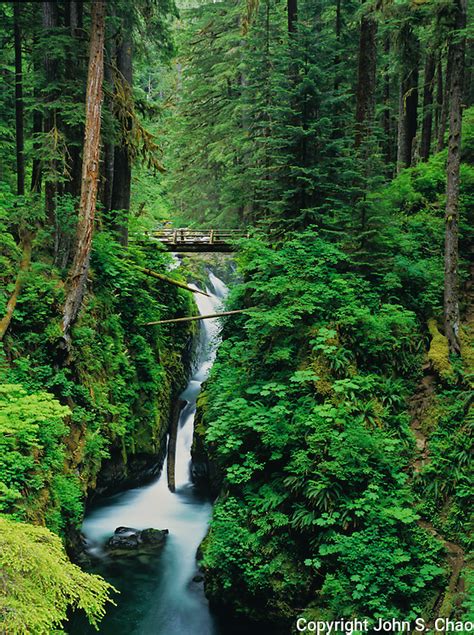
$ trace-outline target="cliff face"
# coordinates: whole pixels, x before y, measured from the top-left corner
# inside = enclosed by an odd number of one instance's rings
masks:
[[[120,247],[106,234],[96,236],[89,289],[79,320],[72,330],[72,347],[67,356],[58,346],[64,287],[60,272],[43,263],[34,265],[19,300],[15,315],[1,352],[0,382],[5,388],[0,394],[7,407],[6,425],[15,425],[20,431],[20,444],[4,453],[10,463],[0,467],[0,511],[14,515],[17,519],[45,525],[75,543],[86,501],[142,483],[161,470],[172,405],[185,384],[192,363],[194,323],[168,327],[145,326],[148,321],[192,313],[195,309],[191,293],[146,275],[124,263]],[[157,251],[144,252],[135,248],[134,258],[141,265],[157,271],[167,272],[170,256]]]

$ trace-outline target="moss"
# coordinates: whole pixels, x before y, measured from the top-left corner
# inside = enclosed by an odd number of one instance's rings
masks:
[[[439,332],[435,318],[430,318],[427,323],[431,339],[430,347],[428,353],[428,358],[431,365],[438,375],[443,379],[450,379],[453,375],[453,370],[449,358],[449,347],[447,338]]]
[[[309,368],[320,378],[314,381],[314,385],[317,393],[325,398],[333,394],[332,383],[331,370],[328,363],[323,355],[319,355],[311,361]]]
[[[437,403],[435,395],[433,397],[433,402],[428,405],[425,409],[423,413],[421,424],[421,429],[425,436],[430,436],[437,429],[439,422],[440,418],[444,415],[444,409]]]
[[[472,385],[474,381],[474,321],[470,320],[464,325],[462,327],[460,331],[461,355],[465,372]]]

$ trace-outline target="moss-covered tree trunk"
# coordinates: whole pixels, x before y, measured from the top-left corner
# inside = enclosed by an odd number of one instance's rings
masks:
[[[466,25],[466,15],[467,5],[466,0],[456,0],[455,5],[456,14],[455,23],[456,32],[450,45],[448,53],[449,61],[448,65],[451,71],[451,77],[447,79],[450,87],[449,94],[449,130],[447,172],[447,189],[445,223],[445,262],[444,307],[445,335],[448,339],[450,351],[456,354],[460,354],[459,329],[459,300],[458,296],[459,288],[458,266],[459,252],[458,244],[459,224],[459,203],[461,148],[463,81],[464,75],[465,51],[465,35],[462,31]]]
[[[397,155],[397,171],[411,165],[414,147],[414,142],[417,132],[418,90],[419,68],[419,42],[410,25],[404,25],[400,34],[401,50],[401,72],[400,81],[399,104],[398,144]]]
[[[434,85],[435,67],[436,67],[434,54],[431,52],[427,54],[425,64],[423,98],[423,116],[422,131],[420,153],[421,159],[425,161],[429,158],[431,146],[432,127],[433,115],[433,101]]]

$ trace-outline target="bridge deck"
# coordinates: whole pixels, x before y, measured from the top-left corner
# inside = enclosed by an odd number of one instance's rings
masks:
[[[242,238],[248,238],[249,234],[244,230],[233,229],[229,230],[214,229],[206,230],[196,230],[180,228],[181,229],[166,229],[151,231],[146,234],[150,239],[155,240],[163,245],[168,251],[181,253],[184,252],[232,252],[236,250],[235,241]]]

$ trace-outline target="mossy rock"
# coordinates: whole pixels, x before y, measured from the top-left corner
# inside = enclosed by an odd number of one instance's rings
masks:
[[[432,337],[428,354],[428,359],[435,372],[443,379],[449,379],[453,377],[453,370],[449,358],[449,346],[447,338],[440,333],[435,318],[430,318],[427,323],[429,332]]]
[[[461,354],[462,359],[465,372],[472,385],[474,382],[474,321],[469,321],[468,323],[462,326],[460,332]]]

